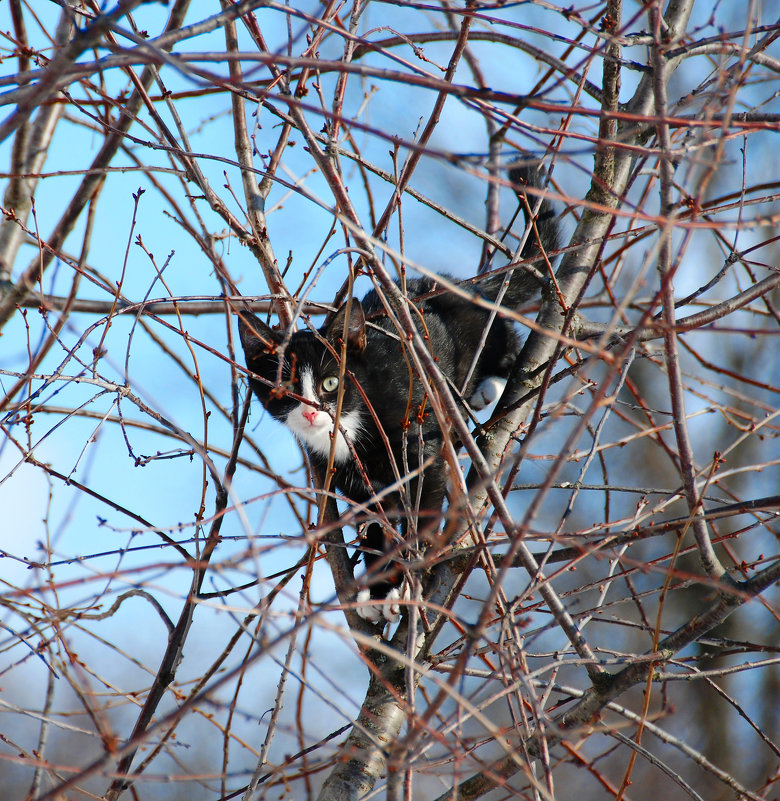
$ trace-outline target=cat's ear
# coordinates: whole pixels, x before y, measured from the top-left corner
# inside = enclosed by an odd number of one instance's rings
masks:
[[[351,302],[343,304],[330,321],[321,332],[330,343],[337,344],[344,336],[346,323],[346,339],[348,348],[352,348],[363,352],[366,346],[366,321],[363,308],[359,300],[353,298]],[[346,317],[349,309],[349,318]]]
[[[273,352],[282,339],[281,333],[271,328],[256,316],[250,312],[243,310],[238,313],[238,328],[247,364],[259,357],[261,354]]]

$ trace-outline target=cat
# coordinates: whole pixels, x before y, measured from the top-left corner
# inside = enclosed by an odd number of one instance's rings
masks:
[[[403,574],[397,560],[403,543],[417,533],[418,541],[437,532],[446,495],[446,467],[440,455],[443,435],[437,417],[427,410],[423,388],[404,355],[398,332],[386,315],[377,291],[372,290],[361,300],[352,297],[318,331],[302,330],[289,334],[272,328],[248,311],[239,311],[239,332],[250,377],[250,387],[269,413],[289,428],[306,449],[311,460],[323,473],[333,449],[333,485],[347,498],[366,507],[368,514],[362,544],[366,574],[356,599],[358,614],[372,622],[396,621],[399,616]],[[436,280],[425,277],[405,281],[406,291],[420,313],[412,316],[449,382],[476,411],[497,399],[521,344],[512,322],[496,315],[489,329],[491,311],[461,296],[436,290]],[[506,286],[504,275],[491,276],[478,284],[477,294],[494,301],[505,286],[501,304],[512,308],[539,295],[541,281],[532,273],[518,266]],[[547,253],[558,248],[558,231],[554,212],[548,200],[542,200],[535,221],[538,238],[531,230],[521,256],[525,259],[539,253],[539,241]],[[524,184],[539,185],[540,172],[520,165],[508,173],[518,190]],[[346,333],[346,363],[341,371],[338,357]],[[333,434],[337,400],[342,395],[338,432]],[[528,209],[521,199],[524,216],[529,223]],[[536,198],[528,196],[528,202],[533,209]]]

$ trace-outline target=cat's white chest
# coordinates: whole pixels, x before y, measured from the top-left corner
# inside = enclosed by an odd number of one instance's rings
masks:
[[[312,452],[327,458],[331,450],[333,439],[335,409],[320,409],[321,402],[316,392],[314,376],[310,368],[304,368],[301,372],[301,396],[312,403],[297,403],[285,418],[285,423],[300,441]],[[336,433],[334,458],[337,465],[350,459],[350,451],[348,440],[353,444],[361,428],[361,418],[359,410],[347,411],[342,409],[340,420],[340,430]]]

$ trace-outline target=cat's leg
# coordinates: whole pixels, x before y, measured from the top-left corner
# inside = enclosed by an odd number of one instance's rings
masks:
[[[482,380],[469,400],[469,404],[474,411],[479,411],[487,407],[496,401],[501,395],[506,385],[506,379],[500,376],[488,376]]]
[[[420,504],[416,510],[396,511],[402,541],[399,549],[394,538],[385,532],[385,553],[398,552],[399,556],[419,562],[421,554],[431,542],[436,540],[441,523],[442,509],[446,495],[446,472],[443,462],[439,461],[430,466],[422,477],[422,486],[418,488],[417,480],[410,481],[408,495]],[[395,562],[387,567],[388,581],[359,591],[357,600],[366,604],[359,613],[364,618],[373,622],[380,622],[383,616],[388,622],[396,623],[402,610],[413,597],[413,580],[408,569],[403,571]],[[433,445],[427,457],[435,453],[438,457],[440,449]],[[372,557],[366,554],[366,565],[370,565]]]
[[[399,620],[402,606],[410,597],[408,582],[404,581],[402,572],[392,561],[388,561],[387,552],[393,550],[395,537],[385,531],[381,523],[372,521],[367,527],[363,538],[364,558],[369,584],[358,591],[356,598],[356,611],[359,616],[372,623],[386,622],[395,623]],[[372,574],[378,578],[372,581]]]
[[[426,446],[423,459],[409,459],[410,465],[416,461],[423,462],[433,455],[437,460],[426,469],[419,488],[417,478],[409,482],[406,495],[413,508],[404,505],[399,497],[393,494],[382,500],[386,515],[383,521],[371,522],[366,528],[363,542],[365,563],[367,571],[367,586],[359,590],[356,598],[358,615],[374,623],[385,621],[396,623],[403,608],[412,597],[411,584],[399,561],[406,558],[418,558],[420,552],[435,538],[440,526],[442,509],[446,493],[446,468],[441,458],[439,442],[434,438]],[[404,545],[408,545],[408,552],[404,553]],[[398,536],[399,530],[401,535],[400,544]]]

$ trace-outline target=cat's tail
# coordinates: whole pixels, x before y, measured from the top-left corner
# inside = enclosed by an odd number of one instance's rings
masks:
[[[547,256],[558,249],[560,236],[558,223],[553,205],[546,197],[542,197],[540,204],[537,194],[525,193],[524,187],[528,186],[541,190],[547,174],[535,164],[522,162],[510,167],[508,174],[518,196],[527,228],[533,223],[520,256],[520,260],[531,259],[544,253],[546,259],[538,259],[531,265],[518,265],[511,274],[505,270],[498,274],[477,282],[480,293],[491,300],[501,297],[501,304],[508,307],[515,307],[538,296],[547,281]]]

